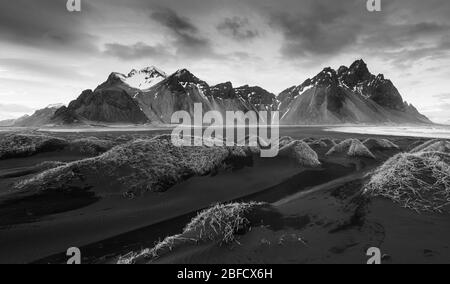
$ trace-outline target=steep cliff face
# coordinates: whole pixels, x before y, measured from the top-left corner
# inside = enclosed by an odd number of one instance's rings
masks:
[[[74,123],[86,121],[114,123],[132,123],[139,124],[148,122],[148,120],[135,101],[130,97],[126,91],[120,90],[107,89],[105,90],[95,90],[97,91],[88,90],[84,91],[78,98],[70,103],[68,107],[64,107],[58,110],[53,117],[53,121],[61,123]]]
[[[292,87],[284,91],[279,95],[281,118],[281,124],[326,124],[365,123],[369,124],[388,123],[432,123],[427,118],[419,113],[415,107],[404,102],[399,92],[390,80],[385,79],[383,75],[376,76],[370,73],[364,61],[358,60],[349,67],[342,66],[337,71],[330,68],[326,68],[313,78],[307,80],[299,86]]]
[[[212,110],[212,106],[209,99],[211,96],[209,85],[195,76],[187,70],[183,69],[178,71],[164,80],[147,90],[138,93],[133,97],[143,111],[150,120],[154,122],[166,123],[170,123],[172,114],[177,111],[186,111],[193,115],[195,103],[202,103],[204,111]]]
[[[226,111],[241,111],[245,112],[250,111],[268,111],[277,109],[277,103],[276,96],[260,87],[247,85],[236,88],[229,82],[228,82],[211,87],[212,99],[213,100],[215,109]]]

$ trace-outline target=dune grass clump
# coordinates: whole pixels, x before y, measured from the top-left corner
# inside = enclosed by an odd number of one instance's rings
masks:
[[[319,140],[322,144],[323,143],[327,145],[327,147],[332,147],[336,145],[335,141],[329,138],[323,138]]]
[[[286,136],[279,138],[279,147],[280,149],[285,146],[294,141],[294,139],[290,137]]]
[[[208,209],[201,212],[186,226],[181,234],[168,237],[157,244],[151,249],[146,249],[137,253],[132,253],[122,257],[119,261],[120,264],[146,263],[156,259],[161,256],[183,245],[204,243],[209,242],[213,242],[222,245],[237,242],[237,234],[243,234],[249,230],[252,225],[247,216],[253,211],[266,205],[265,203],[242,203],[218,204]]]
[[[442,212],[444,207],[450,204],[450,155],[445,153],[433,152],[422,152],[420,153],[402,153],[393,157],[375,171],[371,177],[370,181],[365,187],[365,193],[374,196],[378,196],[387,198],[399,204],[403,207],[417,211],[436,212]]]
[[[394,143],[387,139],[379,139],[369,138],[371,139],[366,139],[363,143],[370,151],[375,150],[383,151],[384,150],[396,150],[400,149],[400,147]]]
[[[307,143],[308,145],[312,147],[327,148],[328,146],[325,142],[318,140],[315,141]]]
[[[95,137],[90,137],[86,138],[83,138],[74,140],[70,142],[69,150],[89,155],[97,155],[105,152],[113,148],[114,147],[114,143],[108,140],[102,140]]]
[[[299,165],[309,167],[317,167],[321,165],[319,160],[318,155],[309,145],[302,141],[295,140],[281,148],[279,152],[279,156],[284,157],[289,157],[295,159]]]
[[[193,176],[202,176],[210,173],[226,165],[228,161],[236,159],[245,159],[253,157],[251,151],[243,147],[210,147],[206,146],[194,147],[178,147],[173,144],[169,134],[151,139],[133,141],[116,147],[97,157],[74,162],[42,173],[20,183],[15,187],[20,190],[46,190],[50,189],[91,188],[96,186],[120,189],[123,194],[139,195],[146,192],[164,192],[174,185]]]
[[[66,140],[54,137],[44,135],[24,134],[11,134],[3,137],[0,141],[0,160],[3,159],[25,157],[37,154],[37,153],[54,151],[63,149],[69,144]]]
[[[321,139],[310,141],[312,140],[304,140],[305,143],[312,147],[325,148],[330,148],[336,145],[336,144],[333,140],[326,138],[321,138]]]
[[[435,139],[427,142],[411,150],[411,153],[426,152],[435,152],[450,153],[450,141],[446,140]]]
[[[368,158],[375,159],[375,157],[371,151],[360,141],[356,139],[348,139],[334,146],[328,151],[326,155],[331,155],[335,154],[344,153],[349,156],[352,157],[363,157]]]

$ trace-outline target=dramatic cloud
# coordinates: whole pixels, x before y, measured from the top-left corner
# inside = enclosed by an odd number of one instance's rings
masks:
[[[260,35],[258,31],[251,28],[248,18],[232,17],[234,18],[228,18],[224,19],[222,23],[217,26],[218,31],[222,33],[227,36],[231,37],[237,40],[250,40]]]
[[[85,31],[83,20],[85,16],[89,13],[90,7],[86,0],[82,3],[85,10],[85,15],[77,15],[71,14],[66,10],[64,1],[46,0],[33,1],[27,0],[15,0],[13,1],[2,1],[0,8],[0,35],[2,39],[6,39],[23,45],[39,47],[49,49],[56,49],[70,51],[87,51],[92,52],[96,50],[95,41],[96,37]]]
[[[201,35],[198,28],[192,24],[190,20],[187,18],[179,16],[176,12],[170,9],[163,9],[152,13],[151,18],[165,27],[166,27],[173,37],[173,45],[176,49],[178,55],[186,56],[199,57],[218,56],[214,51],[210,40]]]
[[[444,102],[433,94],[449,93],[448,80],[450,71],[450,0],[396,0],[382,1],[382,12],[371,13],[366,10],[366,0],[182,0],[82,0],[82,12],[68,13],[65,0],[15,0],[2,2],[0,12],[0,101],[4,104],[28,105],[37,108],[53,103],[68,103],[84,89],[94,88],[113,71],[125,73],[132,69],[155,65],[169,73],[185,67],[211,84],[229,81],[236,85],[259,85],[275,93],[302,82],[327,66],[337,67],[351,64],[355,59],[364,58],[374,73],[383,73],[394,82],[405,99],[422,109],[439,112],[440,120],[448,116],[439,106]]]
[[[318,55],[332,55],[337,53],[346,47],[353,45],[357,41],[357,36],[361,31],[362,27],[361,23],[358,23],[360,17],[351,13],[355,7],[355,1],[330,1],[318,0],[316,1],[301,1],[303,5],[290,11],[274,12],[269,12],[272,27],[281,31],[284,36],[285,40],[282,50],[284,56],[292,58]]]

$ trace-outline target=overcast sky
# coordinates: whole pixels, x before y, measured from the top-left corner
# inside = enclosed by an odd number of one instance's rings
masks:
[[[148,0],[81,0],[82,12],[70,14],[66,9],[66,0],[0,0],[0,119],[16,117],[53,103],[67,103],[78,96],[82,90],[94,88],[105,80],[112,71],[127,73],[132,69],[154,65],[169,73],[185,67],[202,79],[212,84],[230,81],[237,86],[245,84],[258,85],[277,94],[288,87],[299,84],[328,66],[337,68],[341,65],[350,65],[355,59],[364,58],[373,74],[381,73],[393,80],[403,97],[432,119],[439,122],[450,122],[450,0],[382,0],[382,12],[368,13],[365,0]]]

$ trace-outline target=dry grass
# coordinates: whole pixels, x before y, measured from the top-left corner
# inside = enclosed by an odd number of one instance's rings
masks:
[[[11,134],[5,136],[1,138],[0,143],[0,160],[4,159],[30,156],[42,152],[47,152],[51,151],[60,150],[68,146],[68,142],[66,140],[49,136],[44,135],[24,134]]]
[[[101,181],[109,183],[102,186],[114,185],[114,188],[121,188],[124,195],[131,196],[137,196],[148,191],[157,192],[165,191],[174,185],[190,177],[206,175],[219,168],[223,167],[230,159],[245,159],[253,156],[251,151],[244,147],[178,147],[173,144],[170,136],[160,136],[152,139],[134,141],[116,147],[102,155],[94,158],[74,162],[45,172],[18,184],[16,188],[20,190],[33,190],[62,189],[84,186],[92,186]]]
[[[426,152],[435,152],[450,153],[450,142],[446,140],[435,139],[427,142],[411,150],[411,153]]]
[[[237,242],[236,234],[241,234],[249,230],[251,225],[249,220],[246,216],[256,209],[263,207],[265,203],[234,203],[230,204],[218,204],[210,208],[199,213],[197,217],[193,218],[180,235],[171,236],[158,243],[153,249],[146,249],[137,253],[131,253],[120,258],[119,264],[148,263],[171,251],[183,245],[210,242],[218,243],[219,245]]]
[[[334,146],[330,149],[326,155],[331,155],[335,154],[344,153],[349,156],[352,157],[362,157],[375,159],[375,157],[371,151],[360,141],[356,139],[348,139]]]
[[[375,171],[369,182],[365,187],[365,193],[374,196],[380,196],[390,199],[404,207],[417,211],[438,212],[442,212],[443,208],[450,204],[450,155],[445,153],[434,152],[422,153],[404,153],[396,155]]]
[[[86,138],[78,139],[71,141],[70,142],[69,150],[77,152],[82,154],[93,155],[97,155],[105,152],[113,148],[114,147],[114,143],[108,140],[102,140],[95,137],[90,137]]]
[[[279,140],[279,147],[280,149],[294,141],[294,139],[290,137],[286,136],[285,137],[281,137]]]
[[[299,165],[309,167],[317,167],[321,165],[319,160],[318,155],[309,145],[302,141],[294,140],[281,148],[279,152],[279,156],[283,157],[288,157],[293,158],[297,161]]]
[[[383,151],[384,150],[399,150],[400,148],[399,146],[387,139],[378,139],[370,138],[372,139],[368,139],[363,142],[364,146],[366,146],[370,151],[375,150]]]
[[[319,140],[321,142],[327,145],[327,147],[332,147],[336,145],[335,141],[329,138],[323,138]]]

